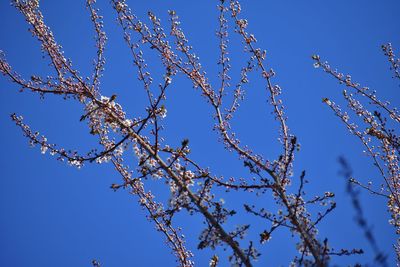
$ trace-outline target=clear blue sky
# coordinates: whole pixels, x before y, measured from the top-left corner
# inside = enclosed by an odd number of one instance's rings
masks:
[[[52,97],[43,100],[31,93],[18,93],[18,88],[2,76],[0,82],[1,171],[0,186],[0,266],[90,266],[91,259],[96,258],[105,266],[175,266],[174,260],[164,243],[164,239],[145,218],[136,198],[123,191],[114,192],[108,187],[121,179],[110,165],[86,165],[81,171],[58,162],[49,155],[41,155],[38,148],[29,148],[27,140],[8,117],[13,112],[23,115],[32,128],[45,134],[51,143],[56,143],[63,147],[85,151],[97,143],[91,137],[85,124],[78,122],[83,110],[78,104]],[[249,31],[255,33],[260,47],[267,50],[267,64],[277,72],[275,82],[281,86],[291,130],[297,136],[302,148],[296,157],[295,170],[297,177],[304,168],[307,172],[309,196],[328,191],[336,192],[338,207],[320,226],[320,238],[328,237],[335,248],[364,248],[366,253],[362,258],[348,257],[333,260],[339,265],[372,262],[372,254],[353,219],[354,213],[349,198],[345,193],[345,182],[338,174],[340,167],[336,159],[345,155],[354,170],[354,176],[363,181],[376,180],[377,174],[357,141],[321,102],[322,97],[334,98],[340,104],[341,86],[321,71],[313,68],[310,56],[316,53],[344,72],[351,73],[354,79],[377,90],[382,99],[391,99],[394,105],[400,106],[400,88],[391,77],[386,60],[380,50],[380,44],[392,42],[400,55],[399,1],[319,1],[248,1],[242,4],[243,14],[250,22]],[[224,150],[213,130],[212,110],[188,81],[179,77],[170,91],[166,105],[168,112],[164,134],[167,142],[176,146],[184,138],[189,138],[193,157],[204,166],[209,166],[216,175],[239,176],[246,173],[236,156]],[[215,33],[217,26],[217,1],[127,1],[139,17],[145,20],[149,9],[167,23],[167,10],[175,10],[181,19],[183,28],[211,79],[216,85],[218,48]],[[95,53],[92,27],[84,1],[41,1],[41,9],[58,42],[64,47],[65,54],[84,75],[89,75]],[[121,104],[131,115],[141,111],[145,103],[144,93],[136,78],[129,52],[123,41],[121,31],[115,21],[116,15],[107,1],[99,1],[109,40],[106,50],[107,65],[103,85],[103,95],[109,95],[116,93]],[[38,42],[32,37],[22,16],[4,0],[0,2],[0,49],[4,51],[11,65],[25,77],[32,74],[46,75],[49,70],[47,60],[43,60]],[[277,125],[272,119],[265,98],[263,85],[253,76],[249,76],[252,82],[248,88],[246,98],[233,124],[240,140],[271,159],[279,153],[276,138]],[[394,229],[387,224],[389,218],[384,201],[362,191],[364,210],[382,250],[389,254],[389,264],[394,267],[394,258],[391,246],[395,239]],[[261,247],[262,257],[258,266],[287,266],[295,252],[289,234],[281,229],[269,244]],[[188,245],[194,252],[197,266],[207,266],[211,251],[195,251],[201,223],[200,217],[181,216],[178,221],[184,229]],[[232,77],[237,79],[238,68],[245,62],[240,43],[233,37],[230,48],[233,67]],[[148,55],[153,73],[157,73],[159,65],[156,55]],[[164,184],[154,184],[153,192],[162,191]],[[241,194],[241,200],[255,200],[248,195]],[[273,204],[271,199],[263,198],[266,207]],[[233,217],[231,224],[242,223],[241,219]],[[258,219],[247,223],[259,224]]]

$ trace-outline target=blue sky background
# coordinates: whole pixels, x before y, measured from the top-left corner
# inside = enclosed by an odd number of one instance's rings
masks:
[[[38,148],[29,148],[27,140],[8,117],[13,112],[23,115],[32,128],[46,135],[50,142],[68,148],[84,151],[96,145],[85,124],[79,121],[83,109],[79,104],[53,97],[43,100],[31,93],[18,93],[18,88],[2,76],[0,80],[1,173],[0,186],[0,266],[90,266],[91,259],[96,258],[105,266],[175,266],[174,258],[164,244],[164,239],[145,218],[136,198],[123,191],[115,192],[109,189],[110,184],[121,180],[111,165],[87,165],[80,171],[59,162],[49,155],[41,155]],[[296,156],[295,171],[297,177],[303,169],[307,171],[309,197],[329,190],[336,193],[337,209],[320,226],[320,238],[328,237],[332,246],[339,248],[363,248],[367,253],[362,257],[340,257],[332,261],[340,266],[357,262],[371,264],[373,255],[353,219],[354,211],[345,190],[345,180],[337,174],[340,169],[337,159],[340,155],[346,157],[354,170],[354,176],[363,181],[376,181],[378,175],[357,141],[321,102],[322,97],[329,97],[341,104],[341,86],[321,71],[313,68],[310,56],[316,53],[361,83],[377,90],[381,99],[390,99],[395,107],[400,105],[398,82],[392,79],[388,64],[380,49],[381,44],[391,42],[400,52],[400,33],[398,14],[400,3],[396,1],[248,1],[242,3],[243,15],[250,21],[249,31],[255,34],[260,47],[267,50],[267,65],[278,73],[274,81],[281,86],[290,128],[301,144],[301,150]],[[225,150],[213,130],[212,109],[187,80],[181,76],[176,78],[165,103],[168,113],[164,135],[167,143],[178,146],[183,138],[189,138],[193,157],[204,166],[209,166],[214,173],[225,177],[247,175],[237,157]],[[146,20],[146,14],[150,9],[167,24],[167,10],[175,10],[181,19],[183,28],[212,82],[216,85],[218,48],[215,33],[217,26],[217,1],[127,1],[141,19]],[[84,1],[41,1],[41,9],[59,44],[64,47],[65,54],[85,76],[89,77],[95,52],[92,27]],[[107,65],[103,85],[103,95],[118,94],[118,100],[130,115],[140,114],[146,104],[143,90],[136,78],[129,52],[122,39],[122,32],[115,21],[116,15],[107,1],[98,1],[109,39],[106,50]],[[280,152],[276,139],[277,125],[270,115],[270,108],[266,103],[264,86],[257,76],[250,75],[251,84],[246,89],[246,98],[232,124],[242,142],[272,160]],[[0,47],[15,70],[27,77],[34,73],[44,76],[49,73],[48,61],[42,58],[38,42],[32,37],[22,16],[5,1],[0,1]],[[388,225],[385,201],[363,191],[361,195],[366,215],[373,228],[380,248],[389,255],[389,264],[394,267],[395,261],[391,245],[395,239],[394,229]],[[296,253],[290,235],[282,229],[260,251],[263,255],[257,266],[286,266]],[[198,217],[180,216],[177,221],[184,229],[189,248],[194,251],[197,266],[207,266],[212,251],[195,251],[202,220]],[[232,85],[238,78],[239,69],[247,61],[240,42],[231,32],[232,40],[229,48],[232,65]],[[160,81],[158,55],[145,53],[156,83]],[[234,207],[237,203],[257,201],[250,194],[242,194],[234,197],[226,196],[228,207]],[[253,221],[237,216],[231,219],[229,226],[247,222],[261,228],[263,222],[249,217]],[[166,197],[164,183],[152,183],[152,192],[161,192],[161,198]],[[257,200],[266,207],[273,206],[273,201],[267,196]]]

